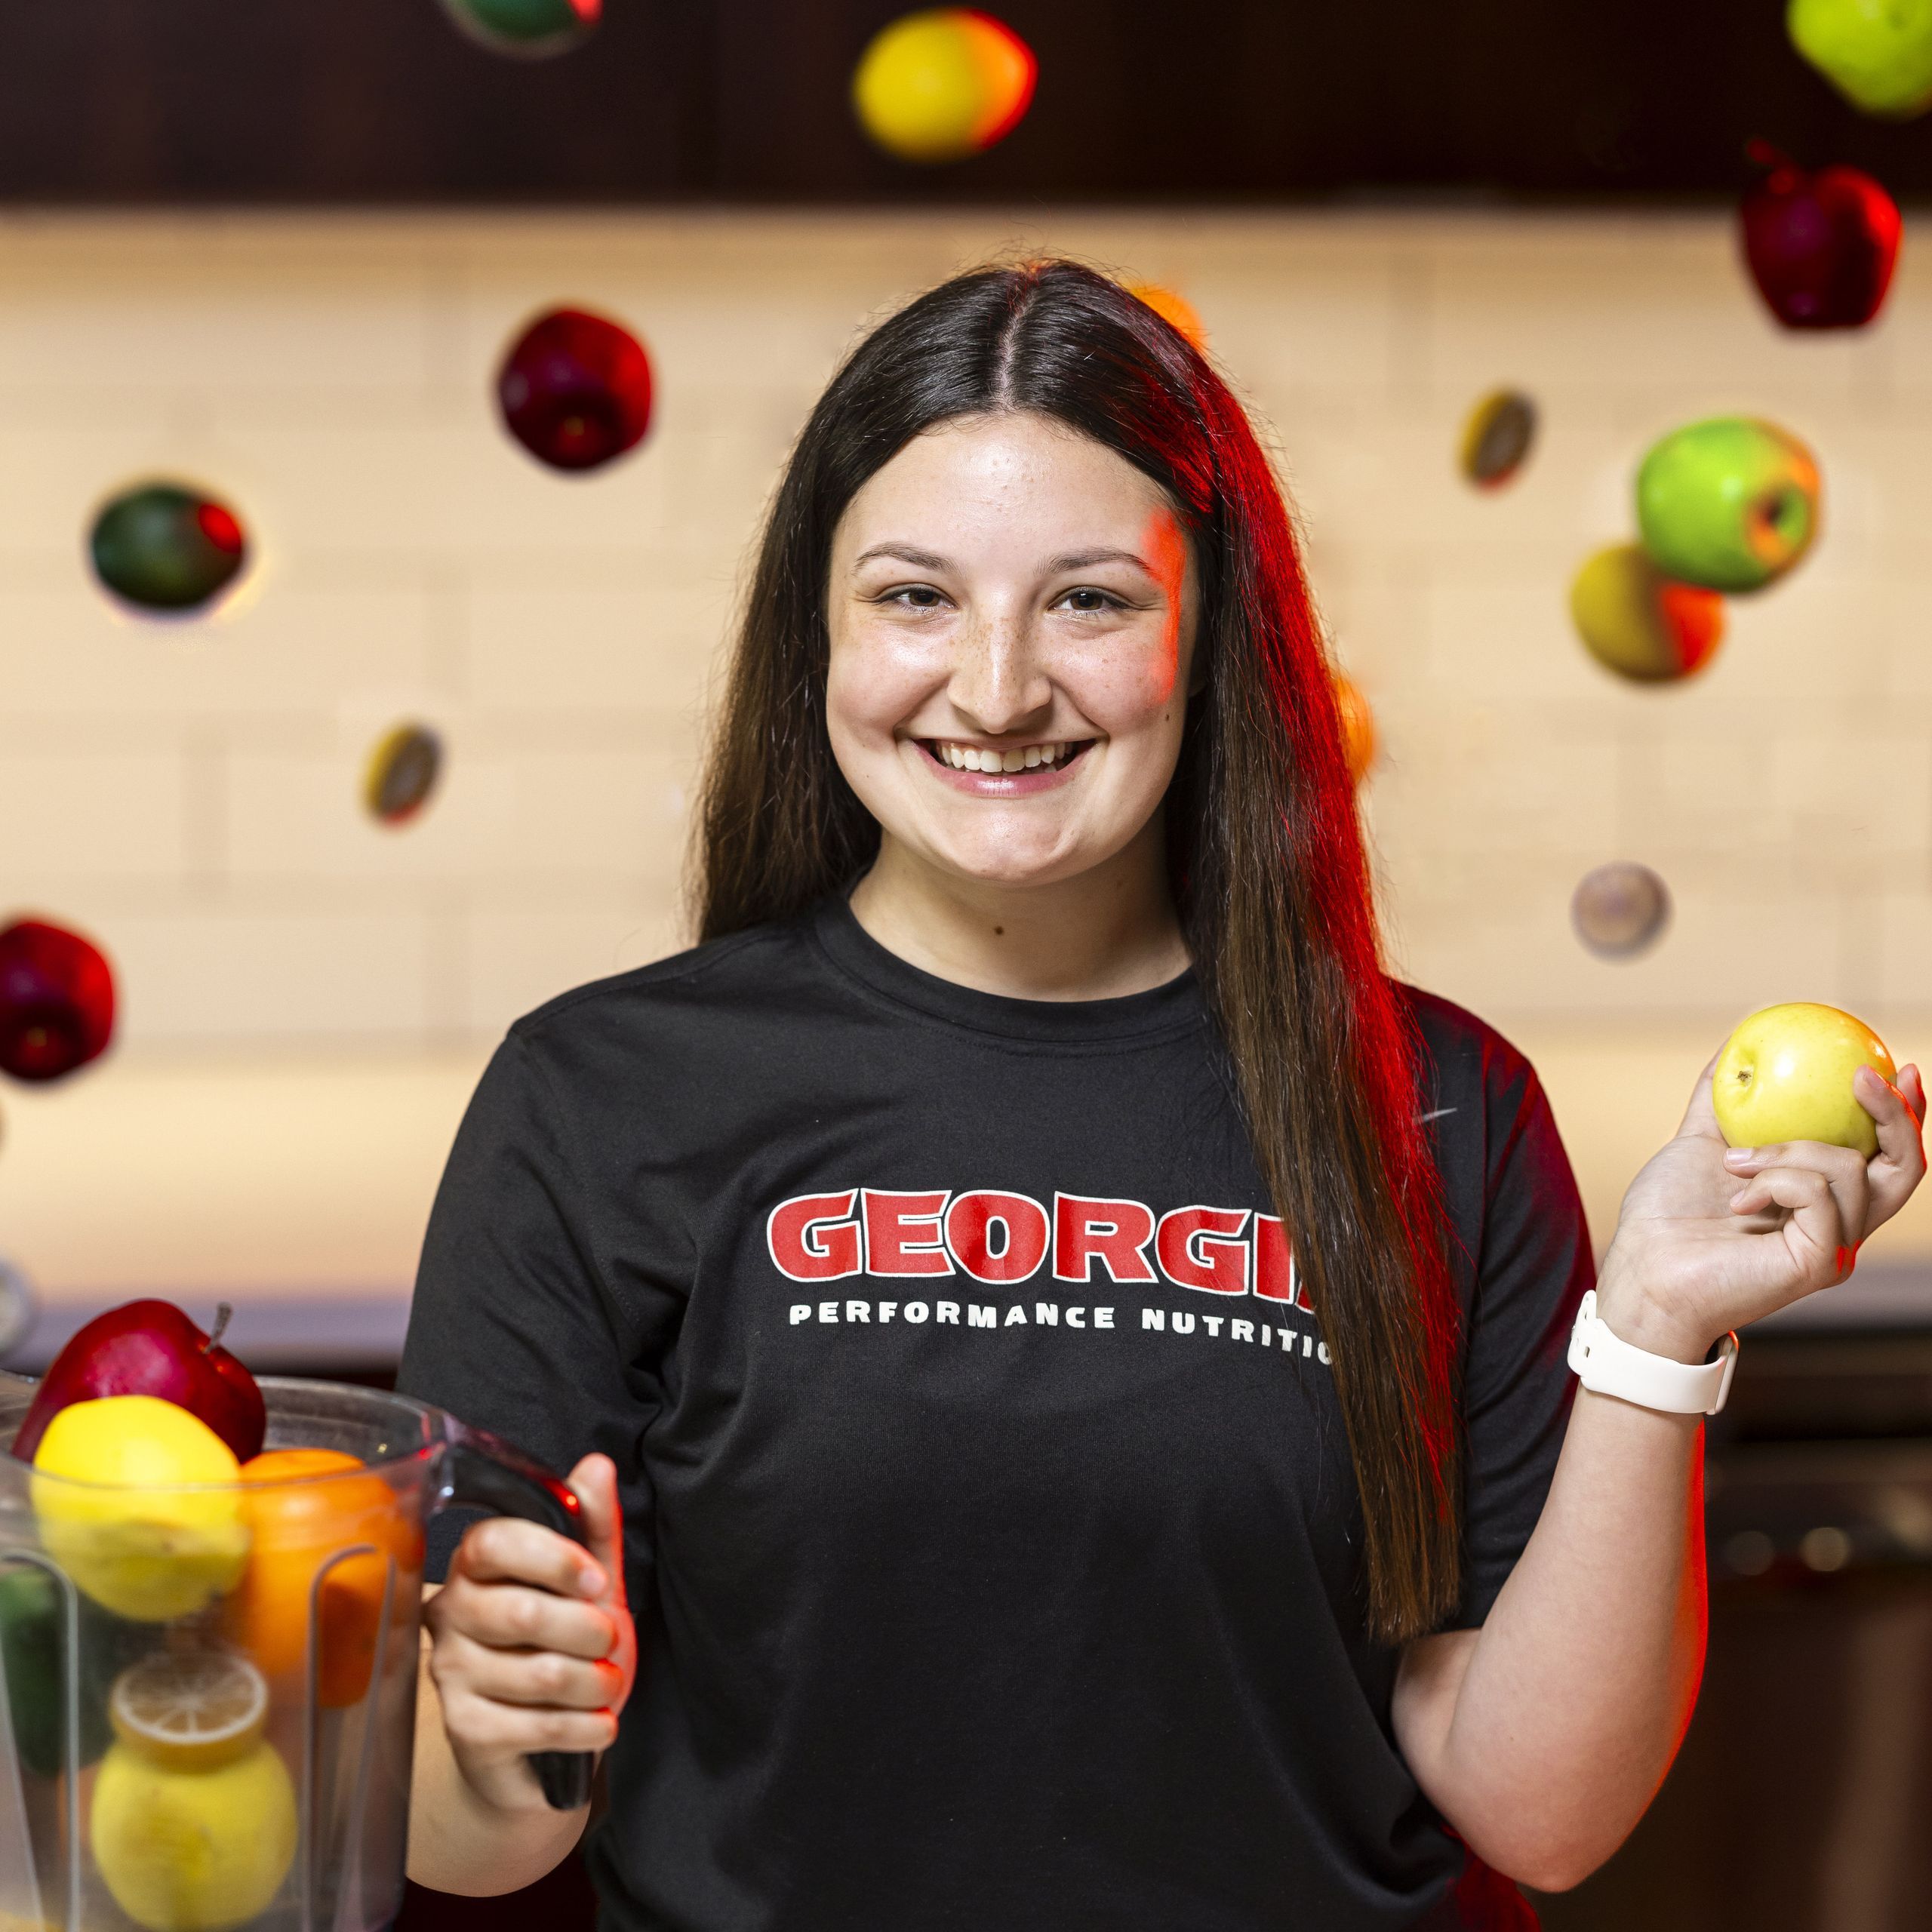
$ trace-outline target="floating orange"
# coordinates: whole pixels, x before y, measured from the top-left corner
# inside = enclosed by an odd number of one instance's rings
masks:
[[[1373,712],[1366,697],[1352,681],[1337,674],[1334,681],[1336,701],[1343,729],[1345,755],[1352,783],[1359,786],[1374,761],[1377,749],[1377,735]]]
[[[268,1451],[242,1465],[243,1513],[253,1537],[247,1569],[227,1605],[229,1636],[270,1679],[295,1677],[306,1667],[312,1599],[319,1657],[318,1699],[325,1709],[352,1706],[365,1694],[374,1666],[389,1558],[395,1558],[398,1590],[414,1589],[421,1559],[420,1538],[388,1484],[352,1456],[327,1449]],[[329,1560],[359,1544],[373,1547],[332,1563]]]
[[[1162,317],[1198,350],[1206,352],[1206,333],[1201,317],[1192,304],[1175,291],[1159,284],[1129,283],[1127,291]]]

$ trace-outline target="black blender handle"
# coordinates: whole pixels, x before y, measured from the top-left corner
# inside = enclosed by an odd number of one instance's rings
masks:
[[[472,1506],[539,1524],[587,1547],[588,1540],[577,1497],[549,1471],[507,1441],[451,1419],[446,1424],[447,1457],[444,1500],[452,1504]],[[580,1808],[589,1802],[595,1758],[589,1752],[546,1752],[531,1754],[530,1762],[551,1807],[563,1810]]]

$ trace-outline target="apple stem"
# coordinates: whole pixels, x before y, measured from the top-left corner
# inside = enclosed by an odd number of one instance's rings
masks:
[[[1770,170],[1795,169],[1796,165],[1785,152],[1761,137],[1752,137],[1746,143],[1746,155],[1755,165]]]
[[[232,1315],[232,1306],[226,1301],[218,1303],[213,1327],[205,1346],[204,1352],[208,1352],[217,1346]]]

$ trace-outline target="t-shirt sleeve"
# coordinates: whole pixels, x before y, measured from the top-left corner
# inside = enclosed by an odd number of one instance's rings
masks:
[[[1546,1094],[1527,1061],[1494,1035],[1484,1044],[1483,1076],[1486,1154],[1482,1221],[1464,1362],[1466,1573],[1463,1599],[1444,1628],[1474,1628],[1481,1624],[1535,1528],[1550,1485],[1573,1398],[1573,1379],[1566,1364],[1567,1338],[1578,1304],[1594,1281],[1594,1262],[1581,1198]]]
[[[635,1333],[601,1275],[564,1124],[530,1047],[513,1032],[492,1058],[459,1131],[432,1208],[418,1272],[398,1386],[405,1392],[438,1404],[466,1423],[501,1435],[561,1475],[592,1451],[611,1455],[618,1470],[628,1570],[634,1587],[650,1560],[649,1502],[638,1444],[648,1411],[633,1382]],[[432,1524],[428,1575],[439,1581],[463,1528],[481,1512],[452,1509]]]

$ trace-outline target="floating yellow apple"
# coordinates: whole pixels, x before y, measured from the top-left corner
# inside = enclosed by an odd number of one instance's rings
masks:
[[[853,103],[862,127],[878,145],[903,160],[928,164],[957,161],[983,152],[1008,135],[1021,121],[1032,97],[1038,67],[1032,51],[1010,27],[977,9],[948,7],[910,12],[881,29],[867,45],[853,79]]]
[[[1876,1123],[1854,1096],[1853,1081],[1857,1067],[1869,1065],[1890,1083],[1897,1077],[1892,1055],[1872,1030],[1852,1014],[1823,1004],[1795,1002],[1774,1005],[1754,1013],[1740,1024],[1722,1051],[1714,1075],[1713,1101],[1718,1127],[1731,1146],[1758,1146],[1795,1140],[1810,1140],[1854,1149],[1869,1158],[1877,1152]]]
[[[1676,681],[1694,675],[1707,666],[1724,635],[1724,601],[1715,592],[1667,579],[1640,545],[1622,544],[1602,549],[1586,561],[1573,582],[1570,598],[1573,623],[1591,655],[1604,667],[1632,681],[1656,684]]]

